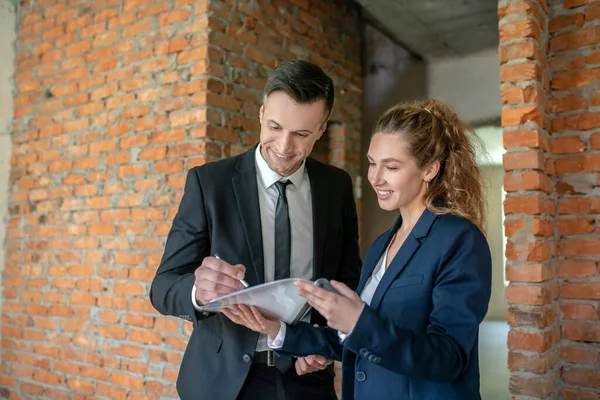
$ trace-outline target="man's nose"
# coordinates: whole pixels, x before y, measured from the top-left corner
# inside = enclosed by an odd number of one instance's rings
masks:
[[[293,147],[292,144],[292,135],[288,132],[284,132],[284,133],[280,139],[279,144],[279,148],[278,150],[284,155],[288,155],[288,151]]]

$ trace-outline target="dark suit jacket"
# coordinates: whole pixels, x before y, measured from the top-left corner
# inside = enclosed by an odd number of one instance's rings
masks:
[[[255,156],[256,145],[244,154],[191,169],[188,174],[183,197],[168,236],[162,260],[151,286],[150,298],[153,305],[161,314],[176,316],[193,322],[193,331],[182,361],[177,383],[178,394],[184,399],[234,399],[244,383],[258,339],[258,333],[233,323],[221,314],[216,315],[199,313],[192,306],[191,293],[195,278],[193,273],[205,257],[216,253],[231,264],[243,264],[246,268],[245,280],[252,286],[264,282],[263,251]],[[309,158],[305,163],[311,186],[314,231],[313,254],[313,278],[324,277],[343,281],[355,288],[358,284],[361,262],[359,253],[357,217],[351,179],[345,171]],[[322,317],[313,315],[312,321],[324,324]]]
[[[486,239],[476,226],[465,219],[450,215],[437,215],[425,210],[385,273],[374,295],[370,305],[365,307],[351,335],[340,345],[336,331],[326,327],[315,329],[307,323],[288,328],[281,353],[298,355],[309,354],[322,354],[330,358],[343,359],[342,389],[343,399],[479,400],[478,330],[487,310],[491,293],[491,256]],[[392,229],[380,236],[370,248],[365,258],[357,293],[361,292],[396,230],[401,224],[400,218]]]

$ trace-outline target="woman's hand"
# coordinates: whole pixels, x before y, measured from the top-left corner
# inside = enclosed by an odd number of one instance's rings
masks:
[[[320,288],[310,282],[298,281],[296,283],[299,289],[299,295],[306,298],[311,306],[315,309],[327,320],[328,326],[345,334],[351,333],[359,318],[364,306],[363,302],[357,293],[341,282],[331,281],[332,286],[340,293],[339,295]]]
[[[272,320],[265,318],[256,307],[239,304],[240,305],[233,305],[228,308],[223,308],[222,313],[233,322],[246,327],[256,332],[263,333],[268,335],[273,338],[275,338],[279,332],[281,325],[279,321]]]

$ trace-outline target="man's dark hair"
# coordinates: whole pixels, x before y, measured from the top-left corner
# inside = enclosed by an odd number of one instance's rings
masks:
[[[309,104],[321,100],[325,100],[325,112],[328,119],[334,103],[334,87],[332,79],[318,66],[307,61],[299,60],[283,63],[274,69],[267,81],[263,95],[263,99],[267,97],[274,92],[278,91],[282,91],[295,100],[298,104]]]

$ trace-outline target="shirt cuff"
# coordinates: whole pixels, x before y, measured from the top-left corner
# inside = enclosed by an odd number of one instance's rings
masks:
[[[191,295],[192,304],[195,309],[195,310],[201,312],[202,310],[201,306],[198,305],[196,299],[196,287],[194,283],[192,290]]]
[[[285,337],[286,331],[286,324],[282,321],[280,321],[280,329],[276,337],[273,339],[269,336],[267,336],[267,344],[270,349],[274,350],[278,350],[282,348]]]

